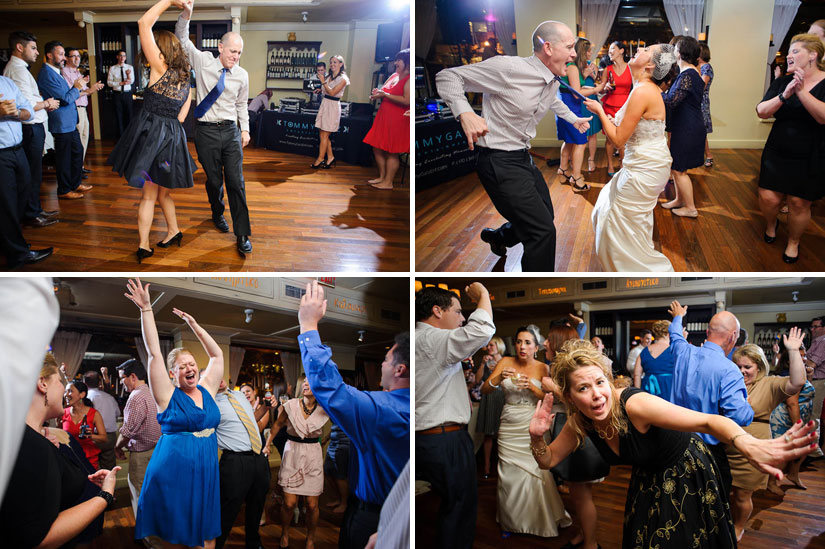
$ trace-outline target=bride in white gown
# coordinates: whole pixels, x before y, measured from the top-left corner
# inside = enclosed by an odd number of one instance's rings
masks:
[[[665,108],[659,85],[667,76],[676,60],[672,47],[666,44],[659,44],[639,49],[628,65],[634,80],[634,86],[626,103],[616,115],[615,122],[607,117],[600,103],[592,100],[585,101],[586,107],[600,118],[607,138],[617,147],[625,146],[625,155],[622,167],[600,193],[591,217],[595,232],[595,248],[604,268],[609,271],[640,271],[673,272],[672,264],[663,254],[655,250],[652,239],[653,225],[653,210],[668,180],[672,160],[665,135]]]
[[[565,510],[554,481],[549,471],[539,468],[531,453],[529,425],[537,404],[544,396],[539,379],[548,375],[547,366],[533,357],[538,348],[535,334],[525,328],[518,328],[515,339],[516,357],[505,357],[500,360],[494,371],[482,387],[482,392],[489,393],[495,390],[503,390],[505,399],[498,435],[498,462],[497,519],[505,537],[512,533],[520,533],[553,538],[559,534],[559,527],[571,526],[572,520]]]

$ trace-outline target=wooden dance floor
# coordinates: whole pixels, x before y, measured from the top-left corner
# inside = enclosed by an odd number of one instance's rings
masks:
[[[739,549],[762,549],[789,548],[825,549],[825,507],[822,502],[825,491],[825,459],[819,459],[802,468],[800,478],[808,490],[790,489],[783,485],[784,497],[776,496],[766,491],[756,491],[753,498],[754,509],[743,537],[739,544]],[[545,538],[515,533],[508,539],[503,539],[496,518],[496,477],[483,481],[479,475],[477,527],[474,548],[479,549],[503,548],[544,549],[561,547],[578,533],[576,516],[572,527],[561,529],[557,538]],[[593,493],[598,515],[597,540],[603,549],[616,549],[621,547],[625,501],[631,470],[630,466],[614,466],[606,480],[594,486]],[[439,498],[431,492],[416,497],[416,547],[435,546],[435,526],[437,519]],[[566,509],[572,515],[573,506],[569,495],[561,495]]]
[[[408,272],[410,267],[409,176],[401,183],[401,169],[396,180],[396,188],[391,191],[355,186],[377,176],[377,169],[339,163],[332,170],[314,170],[309,167],[314,158],[247,146],[244,156],[244,177],[252,227],[253,252],[244,258],[237,253],[234,234],[218,232],[213,225],[205,185],[205,172],[199,168],[195,175],[193,188],[173,192],[178,223],[183,233],[182,247],[163,249],[154,244],[166,237],[166,224],[157,205],[150,240],[156,253],[139,265],[134,257],[138,246],[137,211],[141,191],[130,187],[104,163],[113,146],[111,142],[90,141],[86,164],[93,172],[85,182],[95,186],[82,200],[57,200],[55,170],[44,168],[41,198],[44,210],[60,209],[60,222],[44,228],[24,228],[24,235],[33,249],[55,246],[55,253],[45,260],[22,269],[37,271],[107,271],[111,272],[168,271],[399,271]],[[227,200],[226,216],[231,229],[232,223]],[[194,144],[189,142],[190,151],[197,162]]]
[[[825,268],[825,202],[814,202],[811,222],[801,240],[799,261],[791,266],[782,262],[782,255],[787,238],[786,214],[781,214],[777,241],[771,245],[763,242],[764,222],[758,207],[757,190],[761,150],[714,149],[715,165],[711,168],[697,168],[688,172],[694,185],[695,201],[700,214],[697,219],[681,218],[660,207],[654,210],[654,245],[669,258],[676,272],[692,271],[711,272],[739,271],[822,272]],[[416,193],[416,270],[428,272],[447,271],[519,271],[523,250],[521,244],[509,249],[505,259],[490,252],[490,246],[479,239],[479,232],[486,227],[498,227],[505,221],[496,211],[477,178],[473,173]],[[604,151],[602,146],[597,153],[596,171],[583,174],[592,187],[590,191],[578,194],[559,182],[556,166],[550,167],[540,158],[533,158],[548,182],[554,208],[557,233],[556,271],[594,272],[603,270],[594,248],[594,236],[590,216],[600,190],[608,181]],[[559,149],[538,148],[533,151],[544,156],[558,158]]]
[[[105,513],[104,530],[101,536],[94,540],[92,547],[142,547],[143,545],[134,541],[135,520],[130,501],[129,488],[123,488],[116,491],[117,502]],[[331,500],[326,494],[322,494],[319,503],[320,517],[315,536],[315,548],[320,549],[337,549],[340,526],[343,514],[333,514],[325,504]],[[263,547],[278,548],[281,532],[279,508],[274,502],[272,495],[277,482],[278,468],[273,466],[269,493],[267,494],[266,513],[266,524],[259,529]],[[224,547],[241,549],[245,548],[244,519],[245,506],[242,506],[230,535]],[[292,524],[289,531],[290,548],[304,547],[306,539],[306,528],[302,514],[298,525]]]

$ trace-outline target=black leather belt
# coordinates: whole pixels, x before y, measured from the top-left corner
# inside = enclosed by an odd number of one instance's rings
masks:
[[[287,439],[294,442],[308,444],[319,443],[319,438],[302,438],[295,436],[287,434]]]
[[[22,148],[22,143],[13,146],[0,149],[0,152],[10,151],[14,151],[18,150]]]
[[[341,98],[328,95],[325,94],[323,98],[335,101],[340,101],[340,99]]]
[[[252,456],[259,455],[252,451],[253,450],[247,451],[241,451],[243,452],[229,450],[224,448],[223,453],[226,454],[241,455],[248,456]]]
[[[356,509],[361,510],[376,514],[380,514],[381,510],[381,505],[368,502],[362,500],[356,497]]]
[[[213,122],[200,121],[196,121],[197,125],[206,126],[223,126],[236,125],[236,121],[226,120],[221,121]]]

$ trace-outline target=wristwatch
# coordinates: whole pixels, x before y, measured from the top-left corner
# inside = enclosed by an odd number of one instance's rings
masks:
[[[788,99],[786,97],[785,99],[784,93],[780,93],[778,96],[779,99],[782,104],[786,103]]]
[[[107,507],[111,506],[111,505],[114,501],[114,495],[104,490],[101,490],[100,492],[96,494],[96,497],[100,497],[105,500],[107,501]]]

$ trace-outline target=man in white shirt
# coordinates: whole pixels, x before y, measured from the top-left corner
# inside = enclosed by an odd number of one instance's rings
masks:
[[[55,110],[59,107],[59,101],[53,98],[44,99],[40,94],[36,81],[29,71],[29,66],[36,61],[39,54],[35,36],[29,32],[15,31],[9,35],[9,45],[11,56],[2,74],[11,79],[34,108],[34,112],[31,118],[23,122],[23,147],[29,166],[31,184],[24,211],[20,212],[20,218],[24,224],[36,227],[44,227],[58,222],[58,210],[47,211],[42,208],[40,200],[40,189],[42,181],[42,159],[47,128],[47,112]]]
[[[117,52],[117,64],[110,67],[108,74],[107,83],[113,90],[114,94],[115,115],[117,124],[117,135],[119,139],[130,122],[132,111],[132,87],[134,83],[134,68],[130,65],[126,63],[126,53],[124,49]]]
[[[465,293],[477,306],[465,325],[458,296],[449,291],[434,287],[424,288],[416,294],[415,368],[416,400],[415,413],[416,477],[429,483],[442,500],[439,512],[438,546],[444,548],[470,548],[474,541],[477,509],[477,490],[476,465],[472,440],[466,430],[471,416],[471,405],[468,397],[461,361],[486,345],[496,332],[492,319],[492,308],[488,290],[477,281],[466,288]]]
[[[636,359],[637,360],[644,348],[648,347],[653,340],[652,331],[645,329],[640,332],[640,344],[632,348],[629,352],[626,363],[626,367],[632,379],[635,368]]]
[[[536,127],[549,109],[584,133],[589,127],[588,120],[571,111],[557,95],[558,77],[566,74],[566,63],[575,60],[575,37],[569,28],[561,22],[545,21],[536,28],[532,37],[534,55],[526,58],[511,56],[496,56],[479,63],[442,70],[436,76],[436,85],[439,93],[459,120],[471,151],[477,141],[480,150],[477,166],[477,173],[494,206],[509,221],[497,229],[483,229],[481,239],[490,244],[493,253],[506,256],[506,248],[521,242],[524,247],[522,271],[554,271],[556,237],[553,208],[547,184],[529,154],[530,142],[536,134]],[[482,117],[475,114],[464,94],[469,91],[483,93]]]
[[[99,464],[101,469],[111,469],[116,465],[115,446],[118,436],[118,426],[117,419],[120,414],[120,408],[114,397],[100,389],[101,380],[98,372],[90,371],[84,374],[84,381],[88,388],[87,396],[92,402],[94,407],[103,418],[108,441],[104,444],[96,444],[101,450],[99,457]]]
[[[189,38],[189,26],[194,0],[187,0],[176,25],[175,32],[195,73],[196,79],[197,104],[193,112],[197,126],[195,142],[199,162],[207,175],[206,188],[211,208],[213,223],[220,232],[229,232],[229,227],[224,217],[224,181],[228,197],[237,250],[242,256],[252,252],[252,245],[249,239],[251,229],[243,176],[243,148],[250,142],[248,105],[249,87],[248,73],[238,64],[243,50],[243,41],[239,34],[232,32],[225,33],[218,46],[219,55],[216,59],[211,52],[200,52]]]

